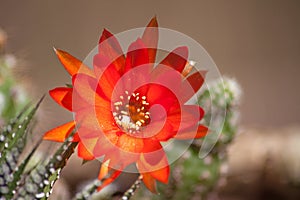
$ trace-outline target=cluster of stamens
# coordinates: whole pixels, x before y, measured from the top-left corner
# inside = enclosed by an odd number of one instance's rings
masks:
[[[116,122],[119,126],[121,128],[126,132],[131,134],[135,134],[139,132],[143,126],[145,126],[150,123],[149,103],[147,101],[147,97],[145,96],[140,96],[140,93],[136,93],[128,94],[130,93],[126,90],[124,95],[120,95],[118,100],[114,103],[113,115]]]

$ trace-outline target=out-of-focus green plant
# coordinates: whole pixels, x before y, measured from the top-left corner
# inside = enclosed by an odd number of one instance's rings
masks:
[[[19,84],[14,75],[14,71],[16,63],[17,62],[14,56],[3,54],[5,55],[0,55],[0,125],[2,125],[7,122],[14,117],[16,113],[20,112],[23,107],[29,102],[24,90],[20,84]]]
[[[1,129],[0,136],[1,140],[0,145],[1,152],[0,157],[0,200],[9,200],[13,199],[17,200],[28,199],[47,199],[52,192],[52,188],[55,182],[59,177],[60,170],[65,166],[68,159],[73,153],[77,143],[72,142],[72,136],[56,151],[54,155],[40,161],[36,165],[29,167],[29,163],[34,157],[35,151],[40,143],[37,144],[27,155],[21,162],[19,161],[20,157],[24,150],[26,143],[27,134],[31,134],[32,128],[30,125],[41,101],[34,107],[32,108],[26,108],[10,123]]]
[[[40,143],[39,141],[28,153],[24,152],[28,135],[34,133],[35,114],[43,98],[38,102],[36,106],[30,106],[27,96],[14,75],[14,71],[16,60],[12,55],[4,54],[3,47],[3,42],[0,38],[0,95],[0,178],[0,200],[22,200],[47,199],[51,193],[54,183],[58,180],[61,169],[65,166],[68,159],[73,153],[77,143],[72,142],[72,137],[65,141],[53,155],[37,161],[35,153]],[[37,164],[31,164],[37,162]]]

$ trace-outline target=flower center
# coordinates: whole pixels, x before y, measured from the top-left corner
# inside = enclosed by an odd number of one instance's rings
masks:
[[[132,134],[138,133],[141,129],[143,127],[149,124],[150,122],[149,103],[147,102],[147,98],[146,96],[142,96],[141,97],[139,93],[132,93],[131,96],[127,90],[124,95],[120,95],[118,100],[114,104],[114,108],[113,115],[116,122],[124,131],[129,133]]]

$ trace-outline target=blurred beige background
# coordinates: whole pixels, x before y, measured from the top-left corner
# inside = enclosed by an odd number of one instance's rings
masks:
[[[176,30],[190,36],[201,44],[209,53],[219,68],[222,74],[235,78],[241,84],[244,94],[241,109],[241,122],[244,127],[259,127],[259,131],[246,129],[245,134],[240,135],[230,150],[229,164],[231,168],[231,180],[228,191],[232,193],[240,193],[241,199],[251,198],[255,190],[258,195],[262,195],[267,191],[277,191],[288,194],[297,194],[295,200],[300,196],[300,189],[287,189],[291,187],[265,166],[276,166],[282,170],[294,168],[287,173],[279,172],[284,177],[293,177],[297,183],[300,179],[299,168],[300,164],[299,155],[300,93],[298,88],[300,84],[300,1],[294,0],[247,0],[193,1],[142,1],[138,0],[126,1],[94,1],[62,0],[42,1],[38,0],[18,1],[0,0],[0,27],[6,31],[8,35],[7,52],[15,54],[22,61],[19,70],[24,78],[29,77],[31,84],[29,88],[37,99],[50,89],[70,81],[69,77],[57,59],[52,49],[53,46],[66,50],[82,60],[97,43],[99,35],[105,27],[116,33],[132,28],[145,26],[155,14],[158,18],[160,26]],[[43,102],[41,132],[71,119],[70,113],[58,107],[49,97]],[[69,179],[86,175],[78,168],[71,168],[72,173],[66,172],[66,176],[70,183],[77,182]],[[72,161],[76,166],[80,165],[80,160]],[[248,182],[239,181],[240,177]],[[95,174],[89,176],[94,178]]]
[[[114,1],[70,1],[41,1],[37,0],[21,1],[10,1],[0,0],[0,25],[8,34],[8,43],[5,51],[16,54],[24,60],[24,67],[23,72],[30,76],[36,96],[40,96],[50,89],[69,81],[69,77],[57,60],[52,50],[53,46],[66,50],[82,60],[95,45],[103,28],[107,28],[114,33],[116,33],[132,28],[144,26],[155,14],[158,18],[160,26],[173,29],[188,35],[200,43],[209,53],[223,74],[236,78],[240,83],[244,91],[244,96],[242,106],[242,124],[248,126],[277,127],[300,123],[300,93],[298,87],[300,83],[300,1],[282,0],[267,0],[195,1]],[[57,117],[57,112],[62,113],[61,118],[68,117],[68,113],[59,108],[48,98],[44,105],[45,113],[50,122],[49,127],[64,120]]]

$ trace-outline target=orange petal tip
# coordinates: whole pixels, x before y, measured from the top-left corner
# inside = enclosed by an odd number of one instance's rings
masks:
[[[72,121],[65,124],[59,126],[55,128],[50,130],[44,134],[43,139],[45,140],[49,140],[59,142],[64,142],[65,140],[69,135],[72,131],[74,129],[75,125],[74,121]]]

